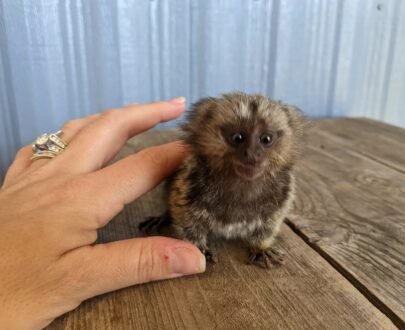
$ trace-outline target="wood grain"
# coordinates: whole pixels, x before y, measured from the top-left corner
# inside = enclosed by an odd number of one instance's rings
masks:
[[[320,121],[315,123],[308,133],[305,155],[298,167],[298,199],[296,203],[296,215],[289,219],[297,232],[301,233],[313,247],[321,253],[343,273],[399,326],[403,328],[405,316],[405,175],[395,168],[401,168],[400,160],[403,155],[399,151],[397,141],[391,145],[387,140],[384,146],[377,146],[380,141],[375,137],[376,145],[368,148],[366,142],[370,141],[368,121],[364,121],[365,128],[357,127],[361,120],[354,120],[355,126],[351,119],[342,121]],[[393,154],[388,161],[380,150],[389,150]],[[346,132],[356,126],[357,134]],[[373,135],[378,136],[379,129],[375,128]],[[393,166],[385,166],[384,162],[390,162]],[[356,151],[360,145],[363,151]],[[393,134],[390,138],[394,137],[401,134]]]
[[[279,246],[286,254],[286,263],[282,267],[265,270],[254,266],[246,265],[247,252],[243,246],[234,242],[218,242],[217,247],[219,263],[214,265],[210,264],[204,274],[167,281],[156,282],[129,288],[94,298],[85,302],[77,309],[53,322],[49,329],[326,329],[391,329],[395,328],[391,321],[373,305],[320,255],[310,247],[288,227],[284,225]],[[100,243],[138,236],[136,225],[148,215],[154,215],[163,212],[162,191],[158,188],[130,205],[107,226],[100,231]],[[174,132],[164,133],[150,133],[130,142],[122,154],[131,152],[144,146],[163,142],[176,138]]]
[[[365,298],[342,276],[338,273],[314,251],[310,248],[287,227],[284,227],[281,246],[286,252],[286,265],[269,271],[245,264],[247,253],[239,244],[218,244],[219,264],[210,265],[205,274],[185,278],[146,284],[98,297],[84,303],[76,310],[54,322],[49,329],[249,329],[394,329],[392,323]],[[110,229],[117,226],[121,219],[131,226],[130,213],[125,212],[106,232],[107,240],[112,239],[111,233],[119,233],[124,231]]]
[[[369,159],[374,160],[404,173],[405,173],[405,130],[399,127],[390,125],[370,119],[348,118],[340,118],[338,119],[329,119],[316,121],[314,128],[328,140],[333,141],[344,147],[354,151]]]

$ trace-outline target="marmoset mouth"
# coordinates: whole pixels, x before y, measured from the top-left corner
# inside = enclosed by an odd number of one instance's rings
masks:
[[[244,164],[239,162],[236,162],[234,166],[235,171],[237,175],[243,178],[251,180],[256,178],[261,175],[262,171],[263,173],[263,168],[262,163],[255,165],[248,164]]]

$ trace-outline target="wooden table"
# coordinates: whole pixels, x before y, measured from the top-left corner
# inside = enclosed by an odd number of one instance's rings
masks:
[[[210,264],[204,274],[132,287],[86,301],[79,308],[55,321],[49,329],[386,329],[405,328],[405,130],[367,119],[335,119],[315,121],[307,131],[307,147],[297,168],[298,194],[294,214],[290,216],[283,228],[280,246],[286,253],[286,265],[268,270],[245,264],[247,251],[233,242],[218,242],[219,264]],[[137,223],[147,216],[157,214],[163,210],[161,189],[157,189],[130,205],[107,226],[100,231],[100,243],[137,236]],[[175,139],[175,132],[171,130],[150,132],[131,140],[121,153],[121,157],[147,146]]]

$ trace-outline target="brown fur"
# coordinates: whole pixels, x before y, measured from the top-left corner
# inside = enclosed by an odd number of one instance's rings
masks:
[[[260,95],[249,95],[242,93],[231,93],[219,98],[205,98],[194,104],[183,127],[185,142],[191,146],[191,154],[183,163],[169,184],[169,209],[164,222],[169,235],[187,240],[199,246],[202,251],[210,254],[207,240],[209,234],[228,238],[238,238],[247,242],[253,252],[251,261],[263,260],[268,267],[269,252],[283,220],[291,207],[295,191],[293,167],[299,153],[303,133],[304,121],[300,113],[295,107],[283,104]],[[151,223],[161,226],[163,222],[154,220],[141,224],[141,228],[150,227]],[[269,146],[265,145],[261,139],[265,135],[271,136],[273,143]],[[243,142],[236,143],[233,138],[238,133],[242,134]]]

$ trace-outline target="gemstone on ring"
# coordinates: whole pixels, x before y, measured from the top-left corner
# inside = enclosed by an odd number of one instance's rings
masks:
[[[49,140],[49,135],[45,133],[40,136],[36,138],[32,146],[35,153],[36,149],[37,148],[42,150],[46,149],[47,144]]]
[[[43,134],[36,138],[32,144],[33,155],[30,159],[47,158],[53,158],[62,152],[63,152],[67,145],[67,143],[63,141],[60,137],[63,131],[57,131],[59,132],[48,134]]]
[[[36,144],[43,145],[41,144],[46,144],[46,142],[47,142],[49,138],[48,134],[44,133],[46,134],[43,134],[36,139]]]
[[[55,152],[57,153],[62,151],[64,149],[57,147],[59,146],[53,145],[49,145],[48,149],[51,151]]]
[[[51,141],[60,148],[63,149],[65,148],[67,144],[57,135],[55,134],[50,134],[47,139]]]

